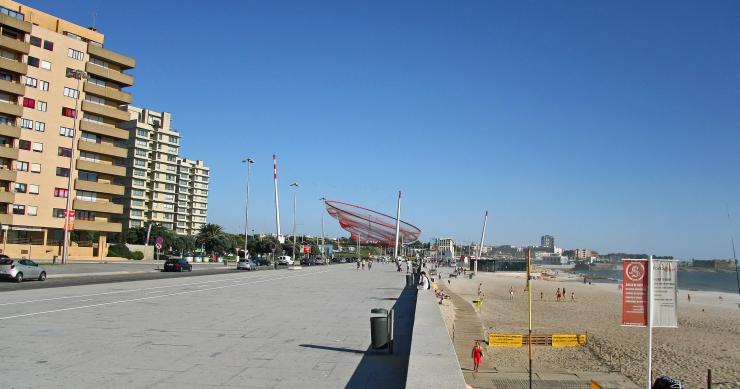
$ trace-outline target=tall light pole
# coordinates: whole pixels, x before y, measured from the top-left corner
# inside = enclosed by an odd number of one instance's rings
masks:
[[[71,154],[69,164],[69,169],[65,213],[63,246],[62,259],[62,264],[66,264],[68,262],[69,252],[68,248],[70,239],[69,234],[70,211],[71,207],[72,179],[74,169],[75,149],[75,143],[79,126],[79,108],[78,108],[81,89],[81,81],[88,78],[88,74],[82,70],[68,69],[66,75],[67,78],[75,78],[77,81],[77,96],[75,100],[75,108],[73,130],[71,145]]]
[[[487,221],[488,215],[488,210],[485,211],[483,227],[480,243],[477,254],[477,257],[475,262],[473,271],[477,276],[477,271],[478,265],[477,263],[480,259],[482,255],[483,246],[486,230]]]
[[[293,238],[293,251],[294,261],[297,257],[296,252],[296,217],[297,195],[297,189],[300,185],[296,182],[294,182],[289,186],[296,188],[293,192],[294,203],[293,210],[293,232],[292,230]]]
[[[394,255],[394,261],[397,260],[398,256],[398,249],[400,229],[400,221],[401,199],[402,195],[401,191],[398,192],[397,209],[397,215],[395,236]]]
[[[280,226],[279,200],[278,191],[277,168],[276,156],[277,155],[273,154],[274,179],[274,188],[275,202],[276,222],[277,238],[279,243],[284,243],[284,239],[282,238]]]
[[[321,215],[321,243],[320,252],[326,264],[328,264],[329,263],[325,257],[324,252],[325,237],[324,232],[324,213],[322,208]],[[326,198],[322,197],[319,201],[326,202]]]
[[[247,164],[247,179],[246,194],[245,217],[245,239],[244,246],[245,256],[245,260],[248,259],[248,242],[249,220],[249,211],[250,189],[251,166],[254,162],[254,160],[248,157],[241,161]]]

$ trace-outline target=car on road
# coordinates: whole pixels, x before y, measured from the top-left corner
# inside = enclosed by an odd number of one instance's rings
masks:
[[[178,272],[187,271],[192,272],[192,264],[188,263],[186,259],[182,258],[172,258],[174,259],[169,259],[165,262],[163,271],[171,271]]]
[[[277,260],[277,263],[280,265],[293,265],[294,263],[293,259],[289,256],[279,256]]]
[[[247,270],[251,271],[253,270],[257,270],[257,268],[256,264],[252,260],[244,258],[240,258],[236,265],[237,270]]]
[[[313,261],[315,265],[325,265],[326,263],[325,259],[324,258],[319,256],[320,257],[315,257]]]
[[[46,269],[33,261],[28,259],[15,260],[6,257],[4,258],[0,258],[0,277],[13,279],[17,282],[21,282],[25,279],[36,279],[40,281],[45,281],[47,277]]]

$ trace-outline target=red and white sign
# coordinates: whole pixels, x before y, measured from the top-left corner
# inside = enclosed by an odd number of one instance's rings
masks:
[[[622,313],[622,325],[627,326],[646,326],[648,314],[648,259],[624,259],[623,264]]]
[[[65,210],[64,213],[64,217],[66,218],[68,226],[68,230],[70,231],[74,230],[75,210],[68,210],[70,211]]]
[[[308,245],[304,245],[303,248],[303,253],[306,254],[311,254],[311,247]]]

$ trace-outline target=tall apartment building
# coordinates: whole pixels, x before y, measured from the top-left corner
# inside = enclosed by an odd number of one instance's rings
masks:
[[[130,132],[129,147],[133,154],[128,163],[128,174],[124,204],[124,224],[128,227],[142,227],[151,222],[159,224],[182,235],[196,235],[205,222],[207,215],[207,199],[209,170],[202,161],[187,160],[179,157],[179,151],[181,138],[179,132],[171,127],[171,114],[137,107],[129,107],[131,120],[121,126]]]
[[[130,118],[124,106],[132,101],[132,95],[122,90],[133,85],[133,77],[124,72],[135,65],[134,59],[103,48],[104,34],[9,0],[0,0],[0,222],[2,226],[2,252],[11,256],[37,258],[50,258],[61,253],[66,197],[72,196],[72,207],[75,211],[70,257],[89,258],[106,256],[106,234],[121,231],[122,205],[115,203],[124,193],[125,161],[128,156],[126,144],[130,133],[119,126]],[[87,72],[87,81],[68,77],[70,70]],[[67,190],[69,178],[73,183],[71,191]],[[75,167],[70,171],[70,157]]]
[[[540,247],[551,249],[555,249],[555,240],[553,236],[549,235],[543,235],[541,238],[541,242]]]

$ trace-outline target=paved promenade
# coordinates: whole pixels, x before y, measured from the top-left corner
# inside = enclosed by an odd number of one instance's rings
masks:
[[[246,387],[251,388],[402,388],[406,380],[410,335],[415,299],[412,292],[403,290],[405,280],[393,265],[376,264],[372,271],[357,272],[352,265],[321,266],[294,271],[287,270],[239,273],[4,292],[0,293],[0,322],[4,335],[0,348],[0,365],[13,368],[0,376],[0,387],[11,388],[107,387],[158,388]],[[374,307],[389,308],[397,304],[396,346],[394,356],[369,350],[369,310]]]

